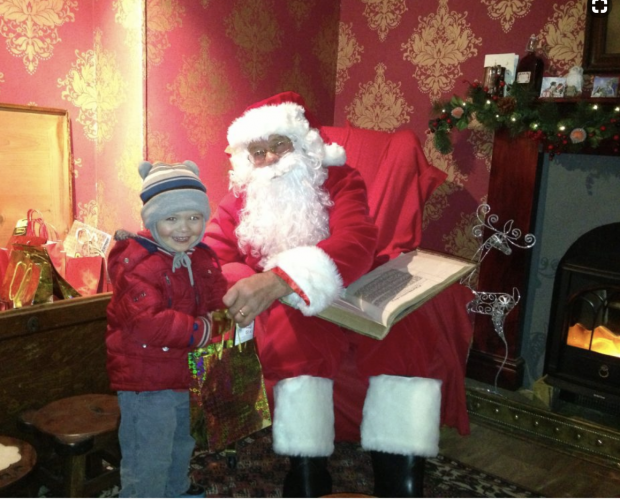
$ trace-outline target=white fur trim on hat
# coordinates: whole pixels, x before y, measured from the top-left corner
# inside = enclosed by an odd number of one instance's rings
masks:
[[[332,143],[330,144],[326,144],[324,148],[324,157],[322,162],[323,166],[343,166],[346,162],[346,153],[343,147],[336,143]]]
[[[363,449],[403,455],[412,455],[424,457],[435,457],[439,451],[441,395],[441,381],[437,379],[380,375],[371,378],[364,405],[361,429],[361,440]]]
[[[306,316],[316,315],[329,306],[343,291],[342,278],[333,260],[321,248],[314,246],[303,246],[284,251],[270,258],[265,265],[265,271],[279,267],[299,286],[311,302],[307,306],[303,299],[295,293],[291,293],[288,297],[292,305],[299,309]]]
[[[289,456],[324,457],[331,455],[334,450],[334,442],[335,434],[333,400],[333,381],[326,378],[307,376],[284,379],[274,386],[274,402],[275,406],[272,431],[274,451],[278,454]]]
[[[282,103],[278,105],[268,105],[248,110],[231,124],[228,131],[228,143],[234,149],[247,147],[250,142],[267,138],[272,134],[285,135],[291,138],[304,138],[310,129],[309,123],[305,116],[303,107],[294,103]]]
[[[268,105],[248,110],[230,125],[228,132],[229,151],[233,154],[247,154],[246,148],[250,142],[267,139],[271,135],[283,135],[289,137],[296,147],[303,146],[309,142],[320,145],[321,165],[326,166],[340,166],[346,163],[346,153],[343,147],[335,143],[326,144],[317,129],[311,128],[306,116],[304,107],[298,104],[290,102],[286,102],[275,105]]]

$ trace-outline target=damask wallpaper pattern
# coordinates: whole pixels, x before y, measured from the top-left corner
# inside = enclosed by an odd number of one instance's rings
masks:
[[[540,36],[548,58],[547,73],[562,75],[581,61],[586,0],[479,0],[439,0],[428,2],[405,0],[198,0],[1,0],[0,9],[0,102],[69,109],[72,125],[76,217],[110,232],[121,226],[134,230],[139,223],[137,194],[141,183],[134,166],[144,156],[151,160],[195,160],[201,167],[214,209],[227,189],[226,128],[249,104],[279,91],[291,89],[301,93],[322,122],[381,130],[412,129],[422,141],[428,160],[448,173],[448,180],[434,195],[424,214],[425,245],[470,257],[474,246],[469,234],[477,204],[485,200],[492,150],[492,133],[475,129],[455,137],[455,152],[445,157],[433,149],[427,125],[433,101],[464,93],[467,82],[482,78],[484,54],[515,52],[521,56],[530,33]]]
[[[492,133],[482,129],[474,129],[455,138],[455,151],[449,155],[441,155],[434,150],[427,125],[433,102],[449,99],[453,94],[465,95],[468,83],[482,79],[485,54],[524,53],[526,43],[531,33],[539,36],[546,55],[546,72],[550,75],[565,75],[570,67],[581,64],[584,37],[586,1],[502,0],[497,1],[441,0],[430,2],[398,0],[342,0],[336,90],[335,124],[351,123],[357,126],[382,130],[411,128],[422,141],[428,160],[448,174],[448,181],[440,187],[426,207],[424,221],[424,245],[470,258],[476,247],[469,230],[477,222],[474,214],[477,205],[486,199],[492,152]]]

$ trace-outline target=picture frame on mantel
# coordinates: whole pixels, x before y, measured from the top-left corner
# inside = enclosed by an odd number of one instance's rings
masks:
[[[599,74],[620,73],[620,16],[616,15],[609,15],[605,16],[593,14],[591,6],[591,0],[589,0],[586,15],[586,22],[584,44],[583,63],[582,65],[584,74]]]
[[[598,76],[594,76],[593,86],[591,94],[591,98],[610,98],[617,97],[618,91],[619,76],[600,76],[596,75]]]

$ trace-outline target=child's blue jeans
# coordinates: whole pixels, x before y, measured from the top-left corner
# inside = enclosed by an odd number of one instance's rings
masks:
[[[121,490],[118,497],[141,497],[152,498],[179,497],[187,491],[190,485],[189,466],[195,443],[190,433],[189,390],[183,391],[164,390],[160,391],[141,392],[119,391],[118,396],[121,413],[119,436],[122,457],[121,462]]]

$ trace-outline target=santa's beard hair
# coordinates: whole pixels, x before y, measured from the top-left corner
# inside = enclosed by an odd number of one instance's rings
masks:
[[[237,236],[240,249],[246,254],[249,250],[252,256],[261,258],[260,265],[264,266],[268,258],[281,252],[296,247],[314,245],[329,235],[327,208],[332,204],[328,194],[321,188],[327,176],[327,170],[319,165],[317,161],[302,152],[293,151],[281,158],[273,165],[258,168],[253,166],[248,159],[236,158],[233,162],[234,169],[231,173],[231,185],[235,193],[245,193],[245,204],[240,216],[240,222],[235,232]]]

